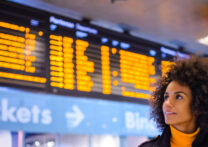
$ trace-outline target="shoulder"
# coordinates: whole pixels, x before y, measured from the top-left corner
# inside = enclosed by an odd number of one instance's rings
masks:
[[[139,147],[152,147],[159,138],[161,136],[159,135],[145,142],[138,146]]]

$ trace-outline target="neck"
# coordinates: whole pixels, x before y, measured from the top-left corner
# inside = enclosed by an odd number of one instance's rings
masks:
[[[174,128],[181,132],[188,134],[190,134],[196,131],[196,126],[194,125],[172,125]]]
[[[192,119],[186,122],[176,124],[172,124],[173,127],[179,131],[187,134],[194,133],[192,132],[196,131],[197,127],[196,129],[196,125],[195,121],[196,123],[196,119],[194,116]]]

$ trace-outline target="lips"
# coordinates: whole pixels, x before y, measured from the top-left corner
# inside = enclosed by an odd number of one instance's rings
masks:
[[[175,112],[167,111],[163,112],[166,114],[164,115],[170,115],[177,114]]]

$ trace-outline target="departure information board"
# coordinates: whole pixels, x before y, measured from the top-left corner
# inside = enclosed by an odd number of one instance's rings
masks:
[[[144,47],[119,40],[114,40],[110,37],[100,35],[100,31],[89,26],[83,25],[79,23],[53,16],[50,16],[50,27],[51,31],[49,36],[50,62],[50,86],[58,89],[58,91],[74,90],[86,92],[94,92],[101,93],[105,95],[119,95],[128,97],[149,99],[149,94],[154,88],[156,72],[155,65],[155,57],[150,54],[150,50]],[[130,48],[133,51],[129,51]],[[151,50],[151,51],[155,52],[157,51]]]
[[[3,3],[8,6],[5,8],[2,4],[0,13],[2,17],[0,19],[0,83],[5,84],[19,85],[32,87],[45,88],[46,91],[53,92],[60,94],[69,94],[77,95],[81,94],[88,97],[95,96],[99,98],[103,96],[112,99],[116,99],[116,97],[120,97],[128,99],[148,99],[150,94],[154,89],[154,85],[157,77],[168,70],[168,65],[172,64],[172,59],[177,53],[177,52],[161,45],[127,35],[111,31],[79,21],[34,9],[21,6],[16,7],[14,4]],[[185,54],[180,53],[180,55],[185,56]],[[158,67],[161,66],[161,71]]]
[[[187,54],[182,53],[172,50],[170,50],[164,47],[161,47],[161,59],[162,59],[160,64],[161,66],[161,72],[162,76],[164,76],[166,72],[170,69],[170,66],[174,64],[174,60],[176,57],[177,56],[179,58],[189,58],[189,55]]]
[[[10,15],[3,13],[0,18],[0,78],[1,76],[0,82],[24,85],[26,86],[45,87],[46,81],[46,68],[45,64],[46,60],[45,61],[46,53],[46,47],[43,29],[40,28],[34,29],[27,23],[33,20],[31,19],[22,19],[21,17]],[[2,8],[2,12],[4,12],[3,10]]]

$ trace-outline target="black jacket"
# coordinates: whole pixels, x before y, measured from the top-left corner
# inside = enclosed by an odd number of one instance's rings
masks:
[[[139,147],[170,147],[170,137],[171,135],[170,128],[168,125],[164,130],[161,136],[158,136],[148,141],[143,143],[144,144],[139,145]],[[197,134],[196,138],[192,144],[192,147],[208,147],[208,132],[204,130],[199,130],[201,131]]]

